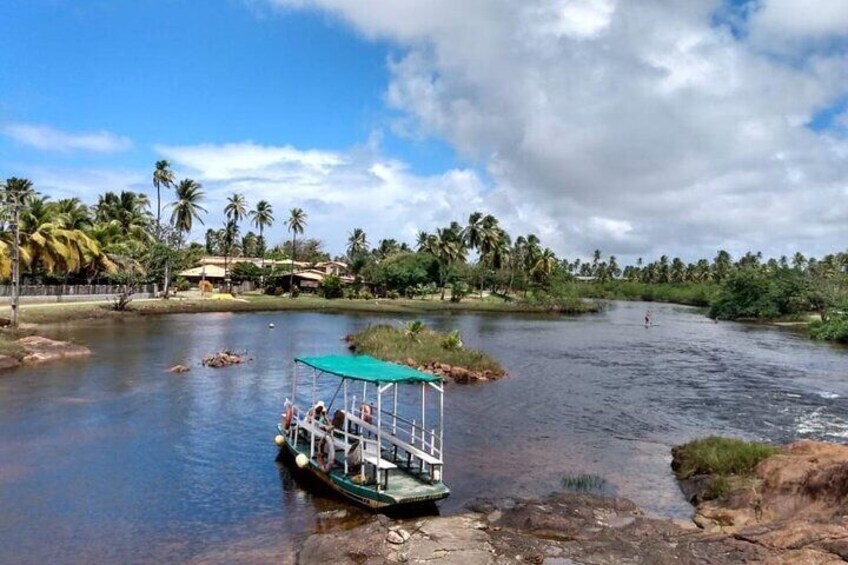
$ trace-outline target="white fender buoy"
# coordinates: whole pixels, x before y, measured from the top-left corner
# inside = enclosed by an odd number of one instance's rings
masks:
[[[285,440],[284,436],[279,434],[275,436],[274,441],[277,446],[281,446],[284,444]]]
[[[297,455],[295,461],[298,467],[302,469],[308,465],[309,461],[306,455],[305,455],[301,453]]]
[[[275,328],[275,324],[273,323],[269,323],[268,326],[270,329],[274,329]]]

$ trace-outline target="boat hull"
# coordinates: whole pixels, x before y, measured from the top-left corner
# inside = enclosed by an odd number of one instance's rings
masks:
[[[324,487],[359,506],[373,510],[380,510],[396,508],[406,508],[420,505],[425,506],[447,497],[451,493],[446,485],[440,483],[416,489],[420,492],[411,493],[379,491],[373,487],[360,485],[354,483],[340,471],[326,473],[312,460],[303,468],[298,467],[294,459],[300,454],[309,455],[308,451],[303,451],[293,444],[288,436],[280,449],[280,454],[283,461],[299,474],[304,474]]]

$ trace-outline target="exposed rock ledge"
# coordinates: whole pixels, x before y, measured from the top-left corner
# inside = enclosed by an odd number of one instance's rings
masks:
[[[705,530],[691,522],[647,517],[629,500],[587,494],[557,493],[540,500],[482,501],[471,506],[469,513],[448,517],[433,517],[395,522],[379,515],[355,529],[310,535],[302,545],[297,562],[305,564],[327,562],[342,564],[414,563],[501,564],[522,562],[559,564],[701,564],[756,563],[767,565],[798,564],[818,565],[844,563],[848,555],[848,447],[814,442],[798,442],[787,447],[784,453],[761,462],[753,483],[722,501],[700,504],[695,519]]]
[[[16,343],[24,350],[25,354],[22,359],[23,364],[32,364],[53,361],[68,358],[75,358],[87,356],[91,354],[91,350],[84,346],[67,342],[49,339],[41,336],[29,336],[17,340]]]

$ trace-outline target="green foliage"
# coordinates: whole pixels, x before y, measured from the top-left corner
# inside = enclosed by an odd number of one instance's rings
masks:
[[[818,340],[830,341],[834,341],[848,344],[848,315],[841,314],[831,316],[828,320],[822,321],[817,321],[812,323],[809,329],[811,337]]]
[[[538,288],[532,291],[527,297],[523,298],[521,302],[526,305],[535,308],[564,313],[577,313],[591,311],[592,309],[591,305],[579,297],[578,288],[575,284],[565,282],[558,281],[554,282],[546,289]]]
[[[677,447],[672,450],[674,459],[672,466],[678,479],[687,479],[696,475],[714,475],[726,477],[730,475],[749,475],[761,461],[780,452],[777,448],[768,444],[757,442],[749,442],[739,439],[714,436],[699,439]]]
[[[329,275],[323,281],[321,287],[321,292],[324,298],[331,299],[341,298],[344,294],[344,290],[342,281],[339,276]]]
[[[583,473],[577,474],[565,475],[561,480],[562,487],[568,490],[580,492],[597,491],[603,489],[606,483],[604,478],[594,474],[588,474]]]
[[[441,341],[441,346],[445,349],[452,351],[458,350],[463,348],[463,343],[460,334],[458,330],[454,330],[448,334],[443,337]]]
[[[431,255],[424,253],[401,252],[394,254],[379,262],[371,262],[364,267],[362,272],[363,278],[384,292],[394,291],[400,295],[409,296],[414,295],[417,288],[438,281],[438,261]]]
[[[719,285],[709,282],[659,283],[651,283],[638,281],[618,280],[601,282],[585,282],[575,283],[575,288],[578,295],[589,298],[631,300],[655,302],[666,302],[706,307],[710,305],[719,291]]]
[[[471,290],[469,286],[465,282],[457,280],[451,284],[451,294],[450,301],[456,303],[460,302],[464,298],[470,294]]]
[[[175,286],[177,290],[183,292],[189,290],[191,287],[189,281],[182,277],[177,277],[175,282]]]
[[[414,320],[407,323],[405,327],[406,329],[406,334],[410,339],[417,340],[419,335],[427,328],[422,321],[418,320]]]
[[[245,261],[241,261],[233,264],[230,270],[230,278],[234,284],[239,284],[243,282],[249,282],[258,283],[262,277],[263,271],[260,267],[251,262]]]
[[[386,325],[376,325],[348,338],[350,344],[357,353],[366,354],[385,360],[415,366],[424,366],[436,362],[465,368],[474,371],[491,371],[497,375],[502,375],[504,371],[497,361],[486,354],[476,350],[465,348],[444,348],[441,343],[448,335],[425,328],[423,328],[414,340],[409,338],[405,328],[394,327]],[[453,332],[458,337],[459,332]]]
[[[809,306],[807,298],[808,285],[803,273],[794,269],[784,268],[770,275],[759,269],[741,269],[731,274],[723,283],[718,296],[710,310],[710,317],[724,319],[754,318],[772,319],[784,316],[798,315],[806,311]]]

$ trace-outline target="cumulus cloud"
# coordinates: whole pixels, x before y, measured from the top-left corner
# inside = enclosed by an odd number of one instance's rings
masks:
[[[43,150],[65,152],[76,150],[104,153],[111,153],[124,151],[132,147],[131,139],[106,131],[75,133],[66,132],[46,125],[19,123],[11,123],[0,128],[0,132],[22,144]]]
[[[283,147],[259,145],[251,142],[218,145],[210,144],[191,146],[157,146],[159,154],[170,161],[175,170],[202,183],[206,194],[204,206],[211,212],[205,224],[216,229],[223,221],[221,211],[229,194],[236,192],[244,194],[251,206],[263,198],[272,204],[277,222],[266,236],[272,244],[288,238],[283,222],[290,208],[303,207],[309,216],[306,235],[323,239],[332,253],[343,253],[348,232],[357,227],[364,229],[374,244],[381,238],[394,238],[412,243],[417,230],[445,224],[482,206],[483,183],[473,170],[453,169],[437,175],[423,176],[413,174],[403,162],[381,156],[378,146],[373,143],[344,152],[301,150],[288,146]]]
[[[818,50],[787,41],[788,36],[846,39],[848,13],[842,0],[826,0],[800,12],[791,0],[760,0],[748,6],[741,23],[749,33],[740,34],[716,17],[723,4],[715,0],[626,2],[621,0],[485,0],[414,2],[391,0],[272,0],[276,5],[294,9],[320,9],[339,17],[367,38],[392,41],[402,49],[389,63],[391,78],[385,100],[405,116],[397,130],[439,137],[485,166],[493,186],[481,198],[512,230],[547,232],[550,245],[563,254],[586,254],[594,248],[627,256],[677,253],[687,257],[711,254],[721,246],[737,253],[752,248],[778,254],[798,248],[814,254],[844,248],[848,203],[844,197],[848,176],[845,139],[834,132],[813,132],[806,126],[815,115],[846,95],[848,60],[843,49]],[[790,57],[774,57],[777,44],[793,51]]]

